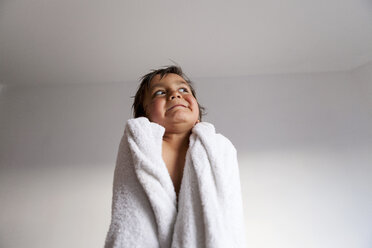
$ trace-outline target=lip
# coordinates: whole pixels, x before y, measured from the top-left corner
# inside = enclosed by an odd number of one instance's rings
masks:
[[[177,104],[171,107],[166,111],[168,111],[176,107],[180,106],[186,108],[186,106],[182,104]]]

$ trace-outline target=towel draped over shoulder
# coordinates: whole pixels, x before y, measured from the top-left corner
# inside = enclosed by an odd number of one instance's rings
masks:
[[[153,248],[204,247],[212,248],[245,247],[245,231],[239,172],[236,150],[230,141],[221,134],[216,133],[213,125],[206,122],[201,122],[195,125],[190,136],[178,201],[172,180],[162,157],[162,138],[166,129],[159,124],[149,121],[145,116],[128,120],[119,147],[114,176],[111,221],[104,248],[139,247]]]

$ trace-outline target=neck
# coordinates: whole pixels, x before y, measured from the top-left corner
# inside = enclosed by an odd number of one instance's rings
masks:
[[[165,133],[163,137],[163,142],[167,144],[171,147],[176,150],[187,149],[188,147],[189,141],[189,137],[191,133],[190,130],[189,132],[183,133]]]

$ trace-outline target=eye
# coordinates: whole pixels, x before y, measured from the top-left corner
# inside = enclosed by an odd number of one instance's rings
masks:
[[[154,95],[154,96],[158,96],[163,94],[166,93],[162,90],[159,90],[155,92]]]
[[[188,89],[186,88],[180,88],[179,91],[182,92],[188,92]]]

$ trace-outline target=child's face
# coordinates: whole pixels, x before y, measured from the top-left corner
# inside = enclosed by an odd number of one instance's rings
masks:
[[[182,126],[189,127],[190,129],[195,125],[198,120],[199,114],[199,109],[198,104],[195,98],[192,94],[191,90],[187,82],[180,76],[176,74],[170,73],[160,79],[160,75],[157,75],[151,80],[149,89],[146,93],[144,103],[146,114],[150,121],[157,123],[167,128],[171,128],[178,124]]]

